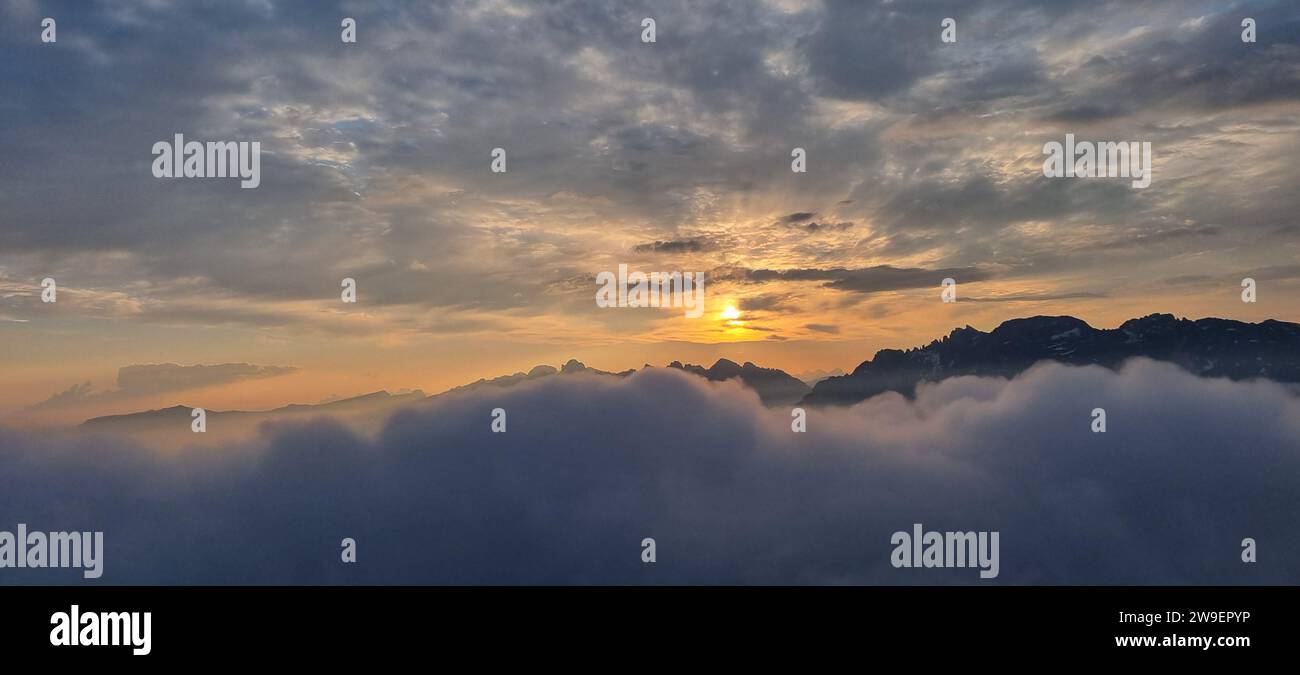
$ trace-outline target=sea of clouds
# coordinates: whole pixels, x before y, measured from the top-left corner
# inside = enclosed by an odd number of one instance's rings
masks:
[[[754,393],[733,382],[715,383],[672,370],[650,369],[625,379],[587,375],[555,376],[507,389],[448,396],[394,415],[377,436],[362,436],[330,418],[265,426],[257,442],[159,452],[107,437],[34,435],[0,429],[0,530],[25,522],[30,530],[101,530],[105,533],[104,576],[93,584],[381,583],[386,584],[1251,584],[1300,582],[1300,397],[1273,383],[1200,379],[1171,365],[1138,360],[1117,371],[1043,364],[1012,380],[964,377],[922,387],[914,401],[889,393],[850,408],[808,409],[808,433],[792,433],[789,409],[765,409]],[[1001,574],[983,582],[975,569],[893,569],[889,535],[919,522],[928,529],[1000,531]],[[77,570],[5,570],[0,583],[86,583]],[[357,540],[357,563],[340,562],[341,539]],[[1241,540],[1258,541],[1258,563],[1241,562]],[[1108,432],[1092,433],[1090,412],[1106,408]],[[507,433],[491,433],[491,411],[507,410]],[[657,563],[641,562],[641,540],[657,541]]]

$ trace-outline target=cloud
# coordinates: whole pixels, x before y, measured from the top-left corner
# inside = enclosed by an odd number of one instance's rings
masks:
[[[1126,111],[1120,106],[1086,103],[1061,109],[1049,115],[1045,119],[1052,122],[1073,123],[1084,123],[1100,121],[1124,115]]]
[[[86,382],[72,385],[67,389],[53,395],[44,401],[37,404],[32,408],[50,408],[83,403],[88,399],[95,395],[91,381]]]
[[[1005,302],[1036,302],[1072,299],[1091,299],[1108,297],[1104,294],[1091,292],[1074,292],[1072,293],[1050,293],[1028,294],[1015,294],[1002,296],[970,297],[961,298],[960,301],[965,302],[994,303]]]
[[[1300,278],[1300,264],[1291,264],[1289,265],[1283,265],[1271,266],[1254,270],[1249,275],[1257,279],[1280,280],[1287,280]]]
[[[253,379],[262,379],[290,374],[299,370],[291,366],[263,366],[245,363],[230,363],[215,365],[196,365],[184,366],[172,363],[161,364],[130,365],[119,369],[117,384],[120,391],[129,394],[146,394],[193,389]]]
[[[1142,271],[1156,257],[1185,275],[1215,246],[1252,267],[1287,264],[1296,196],[1280,186],[1296,183],[1296,46],[1300,25],[1288,3],[1257,0],[1224,9],[1170,1],[1109,5],[1105,17],[1082,1],[940,0],[912,3],[832,0],[789,11],[774,3],[674,0],[653,3],[661,34],[652,49],[638,40],[641,11],[618,3],[532,3],[521,13],[495,2],[395,3],[363,11],[347,3],[289,0],[231,6],[46,2],[42,13],[77,12],[77,29],[58,50],[30,39],[30,17],[11,4],[0,9],[0,62],[23,74],[6,91],[0,175],[9,227],[0,228],[0,265],[13,279],[57,278],[89,296],[119,297],[137,326],[234,326],[351,336],[362,330],[329,310],[341,277],[357,278],[373,314],[365,333],[407,330],[413,314],[434,313],[424,327],[491,309],[509,315],[477,333],[535,335],[534,315],[572,315],[564,297],[546,293],[552,270],[575,275],[637,241],[636,252],[703,253],[712,265],[848,267],[879,262],[967,267],[998,260],[1042,279],[1064,270],[1058,259],[1097,243],[1124,242],[1124,256],[1070,256],[1091,278],[1121,278]],[[1041,145],[1067,132],[1154,142],[1156,183],[1144,192],[1112,183],[1044,180],[1037,168]],[[264,184],[256,191],[220,181],[159,181],[149,174],[149,147],[179,130],[194,139],[261,139]],[[1210,222],[1242,240],[1210,237],[1143,236],[1154,213],[1190,229]],[[341,14],[359,18],[364,41],[344,50],[336,38]],[[797,143],[808,151],[811,169],[792,185],[787,148]],[[39,322],[34,304],[14,304],[0,314],[3,323]],[[483,172],[488,148],[509,149],[509,173]],[[1239,42],[1241,15],[1259,20],[1259,43]],[[958,20],[958,44],[939,43],[939,20]],[[870,232],[862,248],[846,240],[859,231]]]
[[[528,583],[918,584],[980,583],[973,570],[896,570],[889,565],[890,534],[918,522],[937,530],[995,530],[1001,533],[999,584],[1273,584],[1294,582],[1300,554],[1292,516],[1300,505],[1300,398],[1271,383],[1201,379],[1167,364],[1135,360],[1120,371],[1044,364],[1012,380],[963,377],[921,387],[914,402],[889,393],[849,409],[809,410],[807,434],[791,433],[789,411],[764,409],[754,394],[734,383],[714,383],[662,368],[623,378],[592,376],[545,378],[506,390],[449,396],[395,415],[373,440],[328,419],[266,428],[259,444],[157,454],[106,438],[31,436],[0,429],[0,513],[31,528],[104,530],[107,550],[103,583]],[[81,576],[64,571],[7,570],[6,583],[82,583]],[[1254,537],[1265,554],[1248,566],[1238,558],[1243,537]],[[339,541],[356,538],[359,562],[350,567],[339,562]],[[657,539],[657,564],[641,564],[639,545],[645,536]],[[1092,434],[1090,411],[1098,406],[1108,410],[1108,433]],[[494,435],[489,412],[498,406],[508,412],[508,432]]]
[[[797,297],[790,294],[773,293],[746,297],[740,299],[736,306],[743,311],[780,311],[789,309],[795,306],[798,301]]]
[[[633,250],[639,253],[687,253],[698,252],[713,249],[713,244],[701,238],[693,238],[681,240],[657,241],[636,245]]]
[[[164,393],[192,390],[250,380],[255,380],[281,376],[297,372],[298,368],[290,366],[266,366],[243,363],[231,363],[212,365],[199,364],[186,366],[172,363],[130,365],[119,368],[116,383],[117,389],[98,392],[93,391],[90,382],[74,385],[67,390],[56,394],[33,407],[37,409],[42,409],[96,401],[118,400]]]
[[[714,277],[746,283],[767,283],[777,281],[795,282],[800,281],[824,281],[827,288],[864,293],[868,293],[934,286],[938,286],[943,279],[951,277],[966,282],[986,280],[991,277],[991,272],[974,267],[933,269],[894,267],[890,264],[854,269],[836,268],[819,269],[805,268],[776,270],[768,269],[732,269],[719,271]]]
[[[841,231],[850,229],[855,225],[851,222],[817,222],[813,220],[817,214],[813,212],[795,212],[782,217],[779,222],[788,226],[804,230],[813,233],[820,231]]]
[[[843,231],[853,228],[853,222],[836,222],[838,223],[824,222],[821,223],[815,222],[808,223],[802,227],[810,232],[829,231]]]

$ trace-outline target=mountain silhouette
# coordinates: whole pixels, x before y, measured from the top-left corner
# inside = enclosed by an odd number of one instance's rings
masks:
[[[1179,319],[1170,314],[1154,314],[1127,321],[1115,329],[1097,329],[1071,316],[1040,316],[1009,320],[987,333],[968,326],[953,330],[948,336],[922,347],[906,350],[884,349],[846,375],[820,380],[802,402],[809,405],[842,405],[856,403],[888,390],[912,396],[917,383],[964,375],[1011,377],[1044,360],[1076,365],[1099,365],[1114,369],[1129,358],[1142,357],[1174,363],[1197,375],[1238,380],[1258,377],[1283,382],[1300,382],[1300,324],[1269,320],[1257,324],[1214,318],[1194,320]]]
[[[231,410],[227,411],[205,410],[207,427],[210,433],[204,440],[220,440],[253,434],[263,422],[303,419],[316,415],[329,415],[360,424],[389,411],[427,399],[421,390],[397,394],[381,391],[319,404],[291,404],[270,410],[258,411]],[[172,441],[193,441],[200,437],[190,435],[193,406],[176,405],[161,409],[91,418],[80,425],[83,431],[122,434],[166,444]]]
[[[624,377],[636,373],[635,369],[613,372],[591,368],[571,358],[558,369],[548,365],[538,365],[526,373],[522,371],[489,379],[485,378],[427,397],[420,391],[395,395],[381,391],[322,404],[293,404],[265,411],[207,410],[207,435],[202,440],[211,441],[251,435],[262,423],[301,419],[324,414],[341,417],[359,427],[373,431],[386,415],[398,409],[442,397],[493,388],[505,388],[546,377],[585,374],[603,376]],[[786,405],[796,403],[811,390],[806,384],[783,371],[760,367],[748,362],[740,365],[726,359],[720,359],[710,368],[673,361],[669,366],[716,382],[736,378],[744,385],[754,390],[766,405]],[[190,435],[191,406],[177,405],[163,409],[97,417],[85,421],[80,426],[84,431],[126,434],[164,444],[177,441],[194,441],[197,437]]]
[[[796,403],[809,393],[810,387],[802,381],[778,369],[762,368],[748,361],[741,365],[721,357],[714,365],[707,369],[700,366],[674,361],[667,366],[702,376],[711,381],[721,381],[736,378],[759,394],[760,398],[765,405],[782,405]]]
[[[1256,324],[1215,318],[1179,319],[1169,314],[1154,314],[1127,321],[1115,329],[1097,329],[1071,316],[1039,316],[1009,320],[987,333],[966,325],[925,346],[906,350],[884,349],[846,375],[825,377],[812,386],[781,370],[721,358],[709,367],[673,361],[666,366],[713,381],[735,380],[756,392],[765,405],[849,405],[890,390],[912,397],[918,383],[965,375],[1013,377],[1041,361],[1116,368],[1129,358],[1142,357],[1174,363],[1196,375],[1235,379],[1264,378],[1287,383],[1300,383],[1300,324],[1268,320]],[[396,409],[445,396],[491,388],[506,388],[545,377],[585,375],[625,377],[636,372],[635,368],[615,373],[596,369],[572,359],[557,368],[542,364],[526,372],[475,381],[429,397],[418,391],[394,395],[383,391],[317,405],[294,404],[266,411],[207,411],[209,432],[244,434],[254,431],[261,423],[326,414],[373,426]],[[179,405],[159,410],[93,418],[81,424],[83,430],[166,435],[190,433],[190,406]]]

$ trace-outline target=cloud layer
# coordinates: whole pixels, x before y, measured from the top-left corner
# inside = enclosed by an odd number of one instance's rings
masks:
[[[799,327],[859,295],[915,289],[876,281],[803,284],[885,264],[933,272],[914,282],[936,287],[944,270],[980,270],[958,281],[1014,284],[995,293],[1034,303],[1073,292],[1093,297],[1142,292],[1162,279],[1214,274],[1183,289],[1208,299],[1253,268],[1277,267],[1295,258],[1295,151],[1300,134],[1300,24],[1289,1],[1254,0],[1229,6],[1166,1],[1089,3],[1010,0],[709,2],[665,0],[648,3],[396,2],[368,10],[349,3],[284,0],[213,3],[12,2],[0,9],[0,70],[7,82],[0,185],[9,225],[0,231],[0,294],[13,294],[0,312],[6,323],[44,318],[34,284],[49,274],[67,286],[78,316],[129,318],[145,324],[271,328],[338,335],[540,333],[557,342],[617,340],[617,329],[699,340],[702,327],[646,312],[613,322],[590,303],[592,276],[618,263],[789,271],[760,279],[770,292],[807,292],[780,330],[784,337],[819,337]],[[197,139],[260,139],[265,151],[262,188],[244,191],[221,182],[155,180],[148,171],[152,143],[179,131]],[[1040,147],[1068,132],[1087,139],[1150,140],[1156,150],[1155,184],[1142,192],[1105,182],[1043,180]],[[349,321],[335,313],[339,279],[358,278],[370,320]],[[40,44],[37,27],[46,14],[64,19],[57,45]],[[795,145],[808,150],[809,173],[791,175],[788,154]],[[648,13],[659,22],[656,44],[640,43],[640,20]],[[486,171],[493,147],[509,150],[508,174]],[[357,45],[337,39],[342,16],[358,19]],[[958,19],[958,43],[939,43],[940,20]],[[1241,16],[1257,19],[1259,42],[1240,42]],[[846,339],[867,332],[857,321],[843,321]],[[554,280],[576,277],[585,283],[558,293]],[[718,285],[714,293],[761,292]]]
[[[0,528],[104,530],[107,549],[103,583],[554,583],[891,584],[978,583],[975,570],[896,570],[889,566],[889,534],[918,522],[937,530],[995,530],[1001,532],[1001,584],[1222,584],[1295,583],[1300,551],[1293,516],[1300,507],[1300,398],[1271,383],[1204,380],[1164,364],[1136,360],[1121,371],[1042,365],[1013,380],[958,378],[922,388],[914,402],[890,393],[849,409],[809,410],[807,434],[792,434],[787,410],[768,410],[746,389],[659,369],[622,379],[594,376],[547,378],[498,392],[450,396],[395,415],[376,438],[363,438],[330,419],[268,429],[258,444],[154,453],[107,439],[34,437],[0,429]],[[4,570],[2,583],[78,583],[72,571]],[[341,564],[339,542],[347,536],[358,540],[358,564]],[[1258,540],[1259,563],[1240,562],[1240,542],[1247,536]],[[1092,408],[1108,410],[1108,433],[1090,432]],[[640,541],[656,538],[658,563],[640,562]],[[490,410],[507,410],[507,433],[490,433]]]

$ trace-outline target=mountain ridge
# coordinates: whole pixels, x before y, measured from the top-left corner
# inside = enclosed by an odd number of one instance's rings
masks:
[[[1073,316],[1034,316],[1007,320],[986,333],[967,325],[925,345],[908,349],[882,349],[846,374],[826,377],[811,385],[782,370],[720,358],[710,367],[674,361],[664,366],[717,382],[735,379],[756,392],[765,405],[850,405],[890,390],[911,397],[918,383],[965,375],[1013,377],[1044,359],[1074,365],[1098,365],[1115,368],[1129,358],[1144,357],[1175,363],[1200,376],[1242,379],[1261,377],[1282,382],[1300,382],[1300,324],[1268,319],[1257,324],[1210,317],[1194,320],[1158,313],[1128,320],[1115,329],[1098,329]],[[362,414],[490,387],[508,387],[545,377],[584,374],[625,377],[637,372],[637,368],[614,372],[592,368],[571,358],[558,368],[541,364],[525,372],[479,380],[426,396],[421,390],[395,394],[382,390],[321,404],[291,404],[264,411],[208,411],[209,417],[252,418],[319,413]],[[177,405],[161,409],[88,418],[81,426],[93,430],[127,430],[156,421],[189,418],[191,406]]]
[[[1213,317],[1191,320],[1159,313],[1128,320],[1115,329],[1098,329],[1072,316],[1038,316],[1006,320],[987,333],[966,325],[926,345],[905,350],[883,349],[844,376],[825,378],[800,403],[811,405],[841,405],[855,403],[888,390],[912,396],[918,383],[965,375],[1012,377],[1043,360],[1075,365],[1098,365],[1115,368],[1130,358],[1143,357],[1174,363],[1194,374],[1238,380],[1259,377],[1284,382],[1300,382],[1300,324],[1269,319],[1256,324]]]

